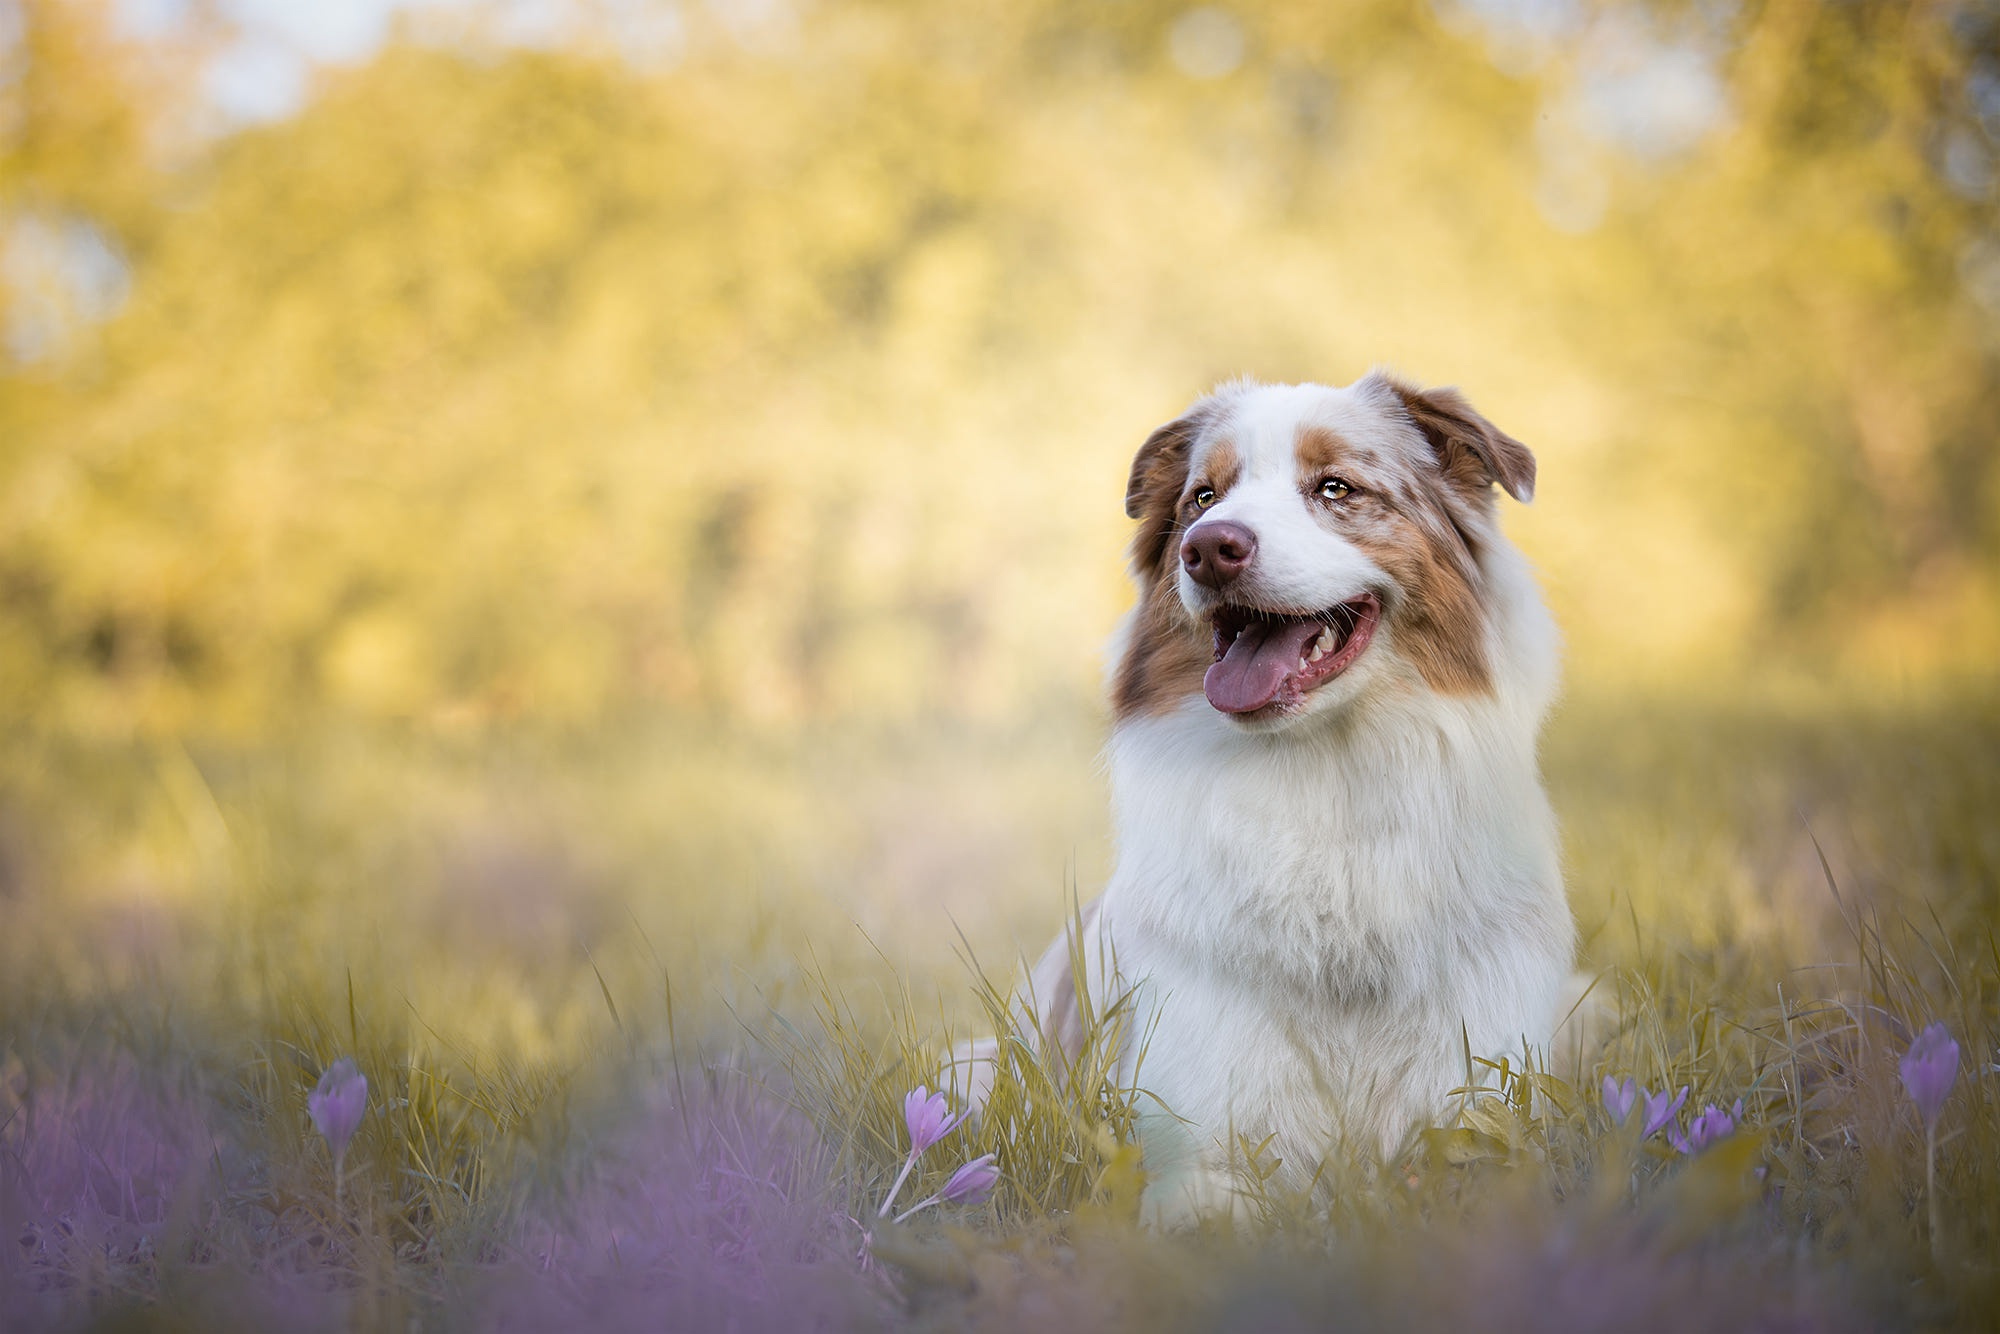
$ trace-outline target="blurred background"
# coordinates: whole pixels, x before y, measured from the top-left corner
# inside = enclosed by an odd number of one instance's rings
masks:
[[[1551,750],[1572,839],[1627,839],[1571,874],[1580,904],[1655,892],[1730,903],[1810,950],[1819,929],[1770,902],[1773,867],[1817,876],[1795,813],[1811,784],[1757,779],[1772,846],[1754,855],[1667,829],[1683,860],[1579,820],[1615,762],[1641,808],[1649,762],[1606,757],[1693,720],[1733,746],[1772,710],[1806,720],[1788,737],[1859,727],[1856,711],[1928,708],[1933,733],[1964,730],[1938,701],[1978,692],[2000,650],[2000,5],[1811,0],[813,3],[812,0],[0,0],[0,910],[39,995],[55,962],[97,982],[199,968],[205,988],[377,978],[427,1013],[478,1014],[528,1048],[556,1049],[567,1013],[531,985],[600,1004],[628,968],[701,968],[725,992],[817,950],[881,948],[919,976],[962,980],[956,931],[993,967],[1054,929],[1062,893],[1100,883],[1109,848],[1094,766],[1102,646],[1128,600],[1123,478],[1154,425],[1236,373],[1343,383],[1382,363],[1424,383],[1452,383],[1538,453],[1542,481],[1532,508],[1506,506],[1505,523],[1539,567],[1569,643],[1572,702]],[[1696,746],[1675,779],[1710,802],[1748,764]]]

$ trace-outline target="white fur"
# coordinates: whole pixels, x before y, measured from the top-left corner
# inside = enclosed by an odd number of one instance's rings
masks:
[[[1306,424],[1326,425],[1350,437],[1390,446],[1374,411],[1352,402],[1355,390],[1330,390],[1320,386],[1262,386],[1232,398],[1228,434],[1241,465],[1241,478],[1188,532],[1210,522],[1232,521],[1244,524],[1259,536],[1258,556],[1248,576],[1254,596],[1269,603],[1321,609],[1342,602],[1385,581],[1385,576],[1366,556],[1316,519],[1300,498],[1293,445],[1297,429]],[[1212,596],[1183,570],[1177,577],[1181,600],[1196,616],[1206,613]],[[1191,462],[1197,473],[1215,444],[1211,436]]]
[[[1536,735],[1555,686],[1558,639],[1526,563],[1495,527],[1482,536],[1480,564],[1492,693],[1438,694],[1397,654],[1388,618],[1362,657],[1289,718],[1246,725],[1194,696],[1173,713],[1121,721],[1107,746],[1118,854],[1114,875],[1086,918],[1085,958],[1115,957],[1117,978],[1094,969],[1086,984],[1101,1006],[1118,987],[1134,989],[1138,1015],[1125,1057],[1128,1076],[1149,1033],[1136,1082],[1158,1101],[1141,1117],[1150,1217],[1172,1221],[1228,1202],[1231,1145],[1276,1135],[1273,1150],[1300,1179],[1338,1138],[1388,1149],[1414,1128],[1441,1117],[1468,1074],[1464,1053],[1493,1057],[1550,1042],[1573,949],[1573,927],[1561,884],[1555,823],[1538,777]],[[1387,585],[1387,575],[1302,502],[1291,445],[1301,424],[1322,423],[1414,466],[1437,466],[1424,439],[1369,380],[1344,390],[1310,386],[1240,388],[1229,401],[1228,434],[1242,460],[1242,477],[1203,517],[1246,523],[1257,534],[1256,599],[1320,608]],[[1034,972],[1035,1003],[1045,1011],[1068,981],[1068,942],[1059,939]],[[1204,613],[1210,593],[1181,575],[1178,591],[1191,612]]]

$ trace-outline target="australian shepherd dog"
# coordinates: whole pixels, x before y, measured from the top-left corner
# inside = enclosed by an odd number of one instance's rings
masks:
[[[1558,638],[1529,567],[1497,523],[1495,488],[1524,503],[1535,485],[1534,456],[1451,389],[1422,390],[1377,371],[1346,387],[1229,383],[1147,437],[1133,463],[1124,508],[1139,524],[1130,559],[1139,599],[1114,645],[1110,762],[1116,869],[1103,892],[1031,971],[1023,1002],[1042,1041],[1074,1051],[1081,1036],[1080,1005],[1128,999],[1127,1072],[1147,1094],[1141,1119],[1149,1217],[1169,1222],[1230,1205],[1236,1147],[1264,1143],[1289,1174],[1307,1174],[1335,1142],[1389,1149],[1446,1113],[1473,1056],[1495,1058],[1549,1045],[1564,1008],[1575,934],[1560,875],[1556,826],[1537,771],[1537,735],[1558,679]],[[991,1047],[977,1043],[960,1070],[976,1100]]]

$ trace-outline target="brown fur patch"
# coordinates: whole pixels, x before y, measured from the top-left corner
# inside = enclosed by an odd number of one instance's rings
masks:
[[[1201,692],[1204,676],[1213,659],[1213,633],[1190,617],[1178,598],[1170,572],[1151,581],[1143,591],[1125,650],[1113,679],[1112,704],[1117,721],[1171,712],[1187,699]]]
[[[1206,416],[1201,406],[1152,432],[1134,457],[1125,498],[1126,516],[1142,521],[1130,554],[1134,576],[1143,580],[1157,565],[1162,552],[1170,545],[1176,528],[1176,513],[1186,481],[1192,447],[1203,426]]]
[[[1193,517],[1189,464],[1195,444],[1211,416],[1211,404],[1205,400],[1183,417],[1153,432],[1136,455],[1126,497],[1127,515],[1141,522],[1131,550],[1131,570],[1140,588],[1140,603],[1112,685],[1112,704],[1117,719],[1169,712],[1199,690],[1213,656],[1212,637],[1186,613],[1175,590],[1180,534]],[[1233,447],[1223,441],[1208,452],[1200,482],[1222,492],[1235,482],[1240,465]]]
[[[1199,508],[1193,505],[1193,493],[1205,487],[1214,491],[1218,499],[1226,495],[1240,477],[1241,461],[1234,441],[1222,438],[1211,445],[1201,459],[1198,472],[1190,476],[1181,496],[1182,528],[1190,525],[1199,514]]]
[[[1445,694],[1490,693],[1492,685],[1485,641],[1486,622],[1476,566],[1458,538],[1436,514],[1419,516],[1397,514],[1383,533],[1358,527],[1346,536],[1396,581],[1401,594],[1387,613],[1397,651],[1413,663],[1432,689]]]
[[[1525,502],[1532,498],[1536,475],[1535,459],[1525,445],[1497,428],[1452,387],[1422,390],[1384,374],[1376,377],[1393,391],[1412,420],[1438,454],[1448,478],[1459,488],[1484,492],[1491,482],[1497,482],[1516,500]]]
[[[1294,448],[1301,487],[1309,492],[1328,476],[1339,476],[1351,482],[1355,481],[1354,473],[1381,474],[1386,464],[1373,450],[1365,450],[1324,426],[1311,425],[1302,428],[1295,437]]]
[[[1445,694],[1487,693],[1491,690],[1476,534],[1490,521],[1490,491],[1483,479],[1478,488],[1484,511],[1440,474],[1413,473],[1405,463],[1387,460],[1323,427],[1302,428],[1294,444],[1300,489],[1310,506],[1320,481],[1336,475],[1358,489],[1343,501],[1325,503],[1322,520],[1362,551],[1392,578],[1401,594],[1384,610],[1397,651],[1414,665],[1432,689]]]

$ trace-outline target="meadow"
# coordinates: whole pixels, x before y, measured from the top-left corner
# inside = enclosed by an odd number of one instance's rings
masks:
[[[0,1329],[1988,1329],[2000,1324],[2000,688],[2000,6],[1812,0],[1120,0],[576,0],[0,0]],[[1130,602],[1121,489],[1146,433],[1231,376],[1347,383],[1378,364],[1465,395],[1537,456],[1535,503],[1502,509],[1564,632],[1568,682],[1543,748],[1603,1037],[1569,1066],[1523,1051],[1395,1153],[1332,1151],[1307,1192],[1280,1191],[1264,1146],[1246,1144],[1236,1218],[1182,1234],[1142,1229],[1133,1088],[1106,1077],[1111,1012],[1075,1064],[1048,1069],[1015,1043],[989,1111],[912,1154],[948,1043],[999,1026],[1010,980],[1108,876],[1100,650]]]
[[[995,1111],[930,1148],[898,1200],[914,1205],[976,1154],[995,1152],[1001,1177],[988,1200],[929,1208],[898,1227],[873,1217],[910,1148],[902,1104],[950,1037],[989,1024],[979,992],[1060,925],[1067,892],[1089,893],[1106,856],[1094,717],[1084,710],[1020,733],[824,734],[760,747],[671,724],[473,744],[340,729],[261,751],[8,739],[4,1011],[4,1298],[11,1328],[1338,1328],[1981,1329],[2000,1311],[2000,1115],[1995,894],[2000,881],[2000,701],[1975,686],[1928,695],[1796,685],[1759,694],[1572,698],[1546,747],[1588,967],[1615,1002],[1617,1029],[1576,1084],[1523,1066],[1398,1157],[1335,1156],[1310,1197],[1273,1197],[1247,1172],[1243,1218],[1189,1234],[1152,1234],[1135,1222],[1142,1167],[1123,1119],[1135,1095],[1092,1069],[1013,1069]],[[1916,1032],[1943,1022],[1959,1052],[1928,1175],[1924,1121],[1897,1068]],[[323,1070],[346,1056],[368,1079],[367,1101],[338,1183],[307,1102]],[[1659,1134],[1616,1124],[1603,1103],[1603,1075],[1689,1094]],[[1741,1099],[1732,1133],[1689,1153],[1667,1142]]]

